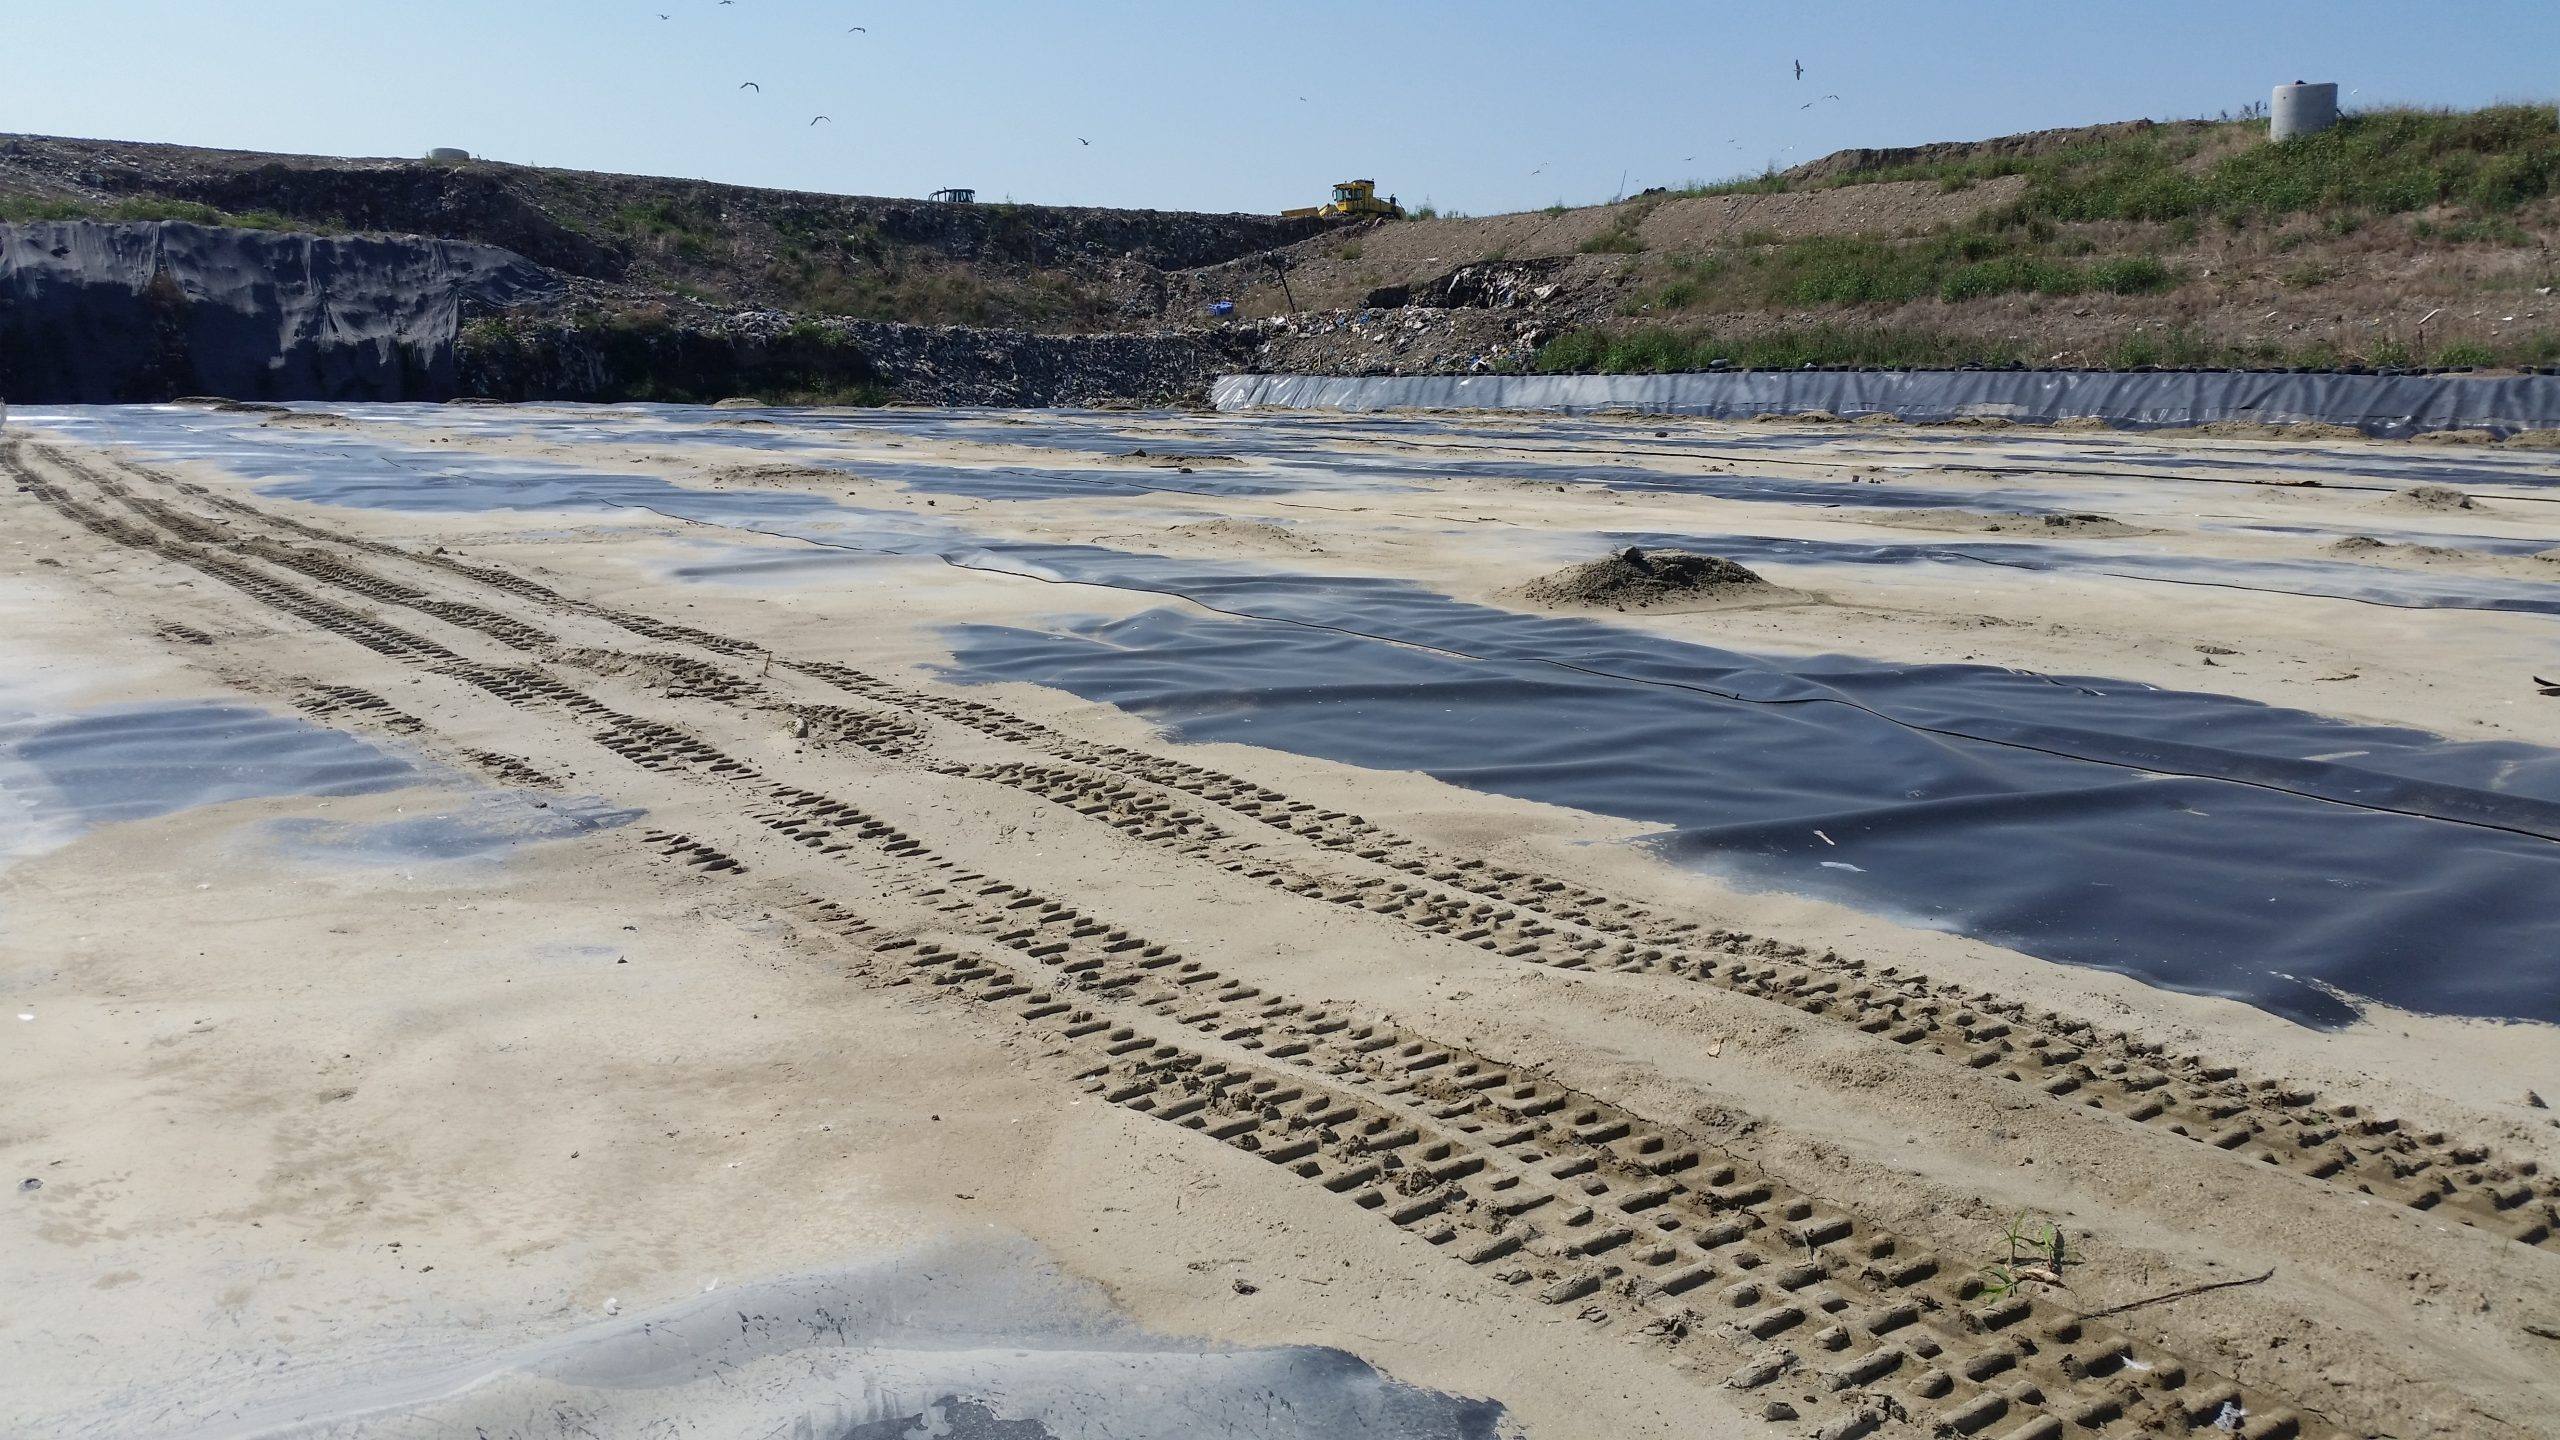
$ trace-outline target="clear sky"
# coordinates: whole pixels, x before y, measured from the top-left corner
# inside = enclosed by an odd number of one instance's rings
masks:
[[[1255,4],[1129,0],[291,0],[0,0],[0,130],[330,154],[408,155],[451,144],[502,160],[856,193],[916,195],[943,185],[974,185],[985,199],[1261,212],[1319,200],[1334,179],[1370,175],[1406,200],[1477,213],[1604,199],[1616,192],[1793,164],[1843,146],[1904,144],[2129,118],[2208,115],[2262,98],[2284,79],[2339,80],[2351,106],[2403,102],[2457,106],[2555,95],[2560,0],[1805,0],[1801,3],[1305,0]]]

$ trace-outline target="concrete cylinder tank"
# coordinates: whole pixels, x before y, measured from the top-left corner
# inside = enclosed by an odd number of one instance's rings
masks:
[[[466,163],[473,158],[468,150],[450,147],[437,147],[429,150],[424,158],[433,163]]]
[[[2338,86],[2335,82],[2307,83],[2298,81],[2276,86],[2273,91],[2270,113],[2270,139],[2280,141],[2323,132],[2333,127],[2338,121]]]

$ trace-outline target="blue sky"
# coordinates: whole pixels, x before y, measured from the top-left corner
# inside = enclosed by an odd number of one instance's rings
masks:
[[[1168,0],[733,0],[0,0],[0,130],[335,154],[413,154],[442,143],[513,161],[878,195],[974,184],[986,199],[1261,211],[1318,200],[1333,179],[1369,175],[1405,199],[1479,213],[1606,198],[1617,191],[1793,164],[1837,148],[1971,138],[2105,120],[2209,114],[2261,98],[2282,79],[2334,79],[2355,90],[2347,102],[2458,105],[2554,95],[2560,0],[2284,0],[1807,0],[1803,3],[1522,3],[1518,0],[1179,5]]]

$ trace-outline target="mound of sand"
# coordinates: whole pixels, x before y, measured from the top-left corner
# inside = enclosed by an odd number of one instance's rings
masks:
[[[1793,598],[1797,593],[1777,586],[1740,564],[1715,556],[1676,550],[1646,550],[1633,547],[1531,581],[1517,592],[1521,599],[1550,608],[1646,609],[1677,602],[1713,603]]]
[[[1873,412],[1855,417],[1851,423],[1862,425],[1896,425],[1904,423],[1900,415],[1887,412]]]
[[[865,478],[848,471],[788,463],[762,463],[717,467],[711,471],[711,479],[718,484],[797,487],[813,485],[842,485],[861,481]]]
[[[2158,533],[2094,512],[2052,514],[2033,512],[1988,512],[1946,507],[1920,507],[1879,512],[1862,517],[1869,523],[1893,527],[1949,532],[1990,533],[2062,533],[2095,538],[2127,537]]]
[[[1316,554],[1326,553],[1320,543],[1285,526],[1266,522],[1222,518],[1170,527],[1161,533],[1210,549],[1246,552],[1282,552]]]
[[[2166,428],[2151,432],[2146,438],[2194,437],[2283,441],[2317,441],[2362,440],[2371,438],[2353,427],[2327,422],[2272,422],[2237,420],[2219,420],[2192,426]]]
[[[1153,466],[1182,468],[1242,466],[1245,462],[1236,456],[1223,454],[1152,454],[1143,447],[1116,454],[1114,459],[1140,461]]]
[[[2326,548],[2333,553],[2381,557],[2385,551],[2388,559],[2425,564],[2456,564],[2469,563],[2492,565],[2503,563],[2499,557],[2479,551],[2423,543],[2393,544],[2370,536],[2352,535],[2335,542]]]
[[[266,427],[313,429],[339,429],[352,428],[355,422],[344,416],[326,412],[295,412],[272,416],[261,423]]]
[[[2532,429],[2513,433],[2503,442],[2506,448],[2547,449],[2560,449],[2560,429]]]
[[[2426,484],[2400,491],[2376,503],[2375,508],[2398,510],[2416,510],[2434,512],[2457,511],[2478,511],[2488,508],[2458,488],[2444,485]]]
[[[2499,443],[2499,435],[2485,429],[2450,429],[2441,431],[2423,432],[2409,437],[2409,443],[2425,445],[2491,445]]]
[[[1764,412],[1752,415],[1747,423],[1760,424],[1837,424],[1844,423],[1841,416],[1827,410],[1813,409],[1799,412],[1777,413]]]

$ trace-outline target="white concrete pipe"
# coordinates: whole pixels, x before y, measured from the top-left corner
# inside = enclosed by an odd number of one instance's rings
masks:
[[[2338,85],[2333,82],[2309,83],[2297,82],[2275,86],[2273,92],[2270,113],[2270,139],[2280,141],[2318,133],[2332,128],[2338,121]]]

